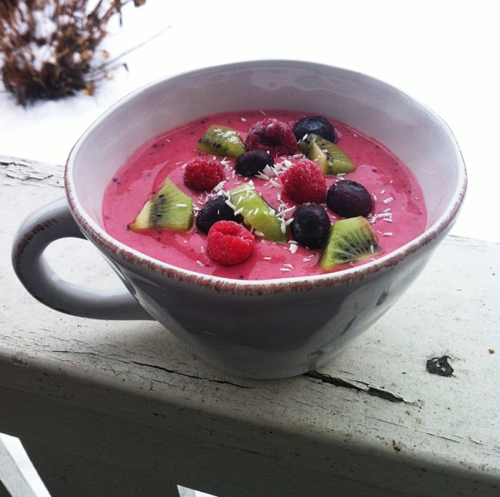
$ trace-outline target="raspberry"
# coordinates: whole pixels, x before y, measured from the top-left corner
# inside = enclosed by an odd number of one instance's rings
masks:
[[[289,125],[274,118],[268,118],[254,124],[249,131],[245,141],[245,148],[247,151],[252,150],[263,150],[269,152],[274,157],[282,155],[293,155],[297,149],[297,141],[293,131]]]
[[[301,203],[306,203],[308,202],[320,204],[324,201],[327,187],[325,178],[315,162],[308,159],[301,159],[283,173],[281,178],[283,185],[283,193],[296,202]]]
[[[207,241],[207,252],[209,256],[221,265],[230,266],[242,263],[250,257],[253,251],[255,240],[253,235],[244,227],[233,221],[218,221],[209,230]]]
[[[223,166],[219,162],[214,159],[205,157],[200,157],[192,160],[186,165],[184,173],[184,183],[188,188],[199,191],[206,191],[211,190],[221,182],[225,180],[225,174]]]

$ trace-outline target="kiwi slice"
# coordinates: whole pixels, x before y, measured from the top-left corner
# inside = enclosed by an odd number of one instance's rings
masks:
[[[319,264],[323,270],[330,270],[336,267],[352,262],[358,262],[371,257],[380,252],[377,238],[369,222],[366,218],[359,216],[360,217],[349,218],[338,221],[332,226],[322,255]]]
[[[284,221],[278,217],[272,208],[256,190],[254,185],[250,183],[246,183],[243,185],[235,188],[229,192],[229,201],[234,208],[236,214],[241,214],[245,222],[253,229],[255,234],[262,237],[266,240],[278,243],[285,243],[287,240],[287,232]]]
[[[229,127],[217,125],[211,125],[199,140],[196,145],[196,149],[202,152],[214,155],[235,158],[245,152],[245,149],[242,141],[237,131]]]
[[[134,231],[141,231],[155,229],[166,229],[182,231],[186,231],[191,228],[193,221],[193,202],[191,198],[180,190],[170,179],[167,179],[159,192],[149,200],[145,204],[133,223],[129,224],[129,228]]]
[[[302,152],[310,159],[315,161],[324,175],[333,175],[352,173],[356,167],[346,153],[337,145],[316,134],[309,134],[299,145]]]

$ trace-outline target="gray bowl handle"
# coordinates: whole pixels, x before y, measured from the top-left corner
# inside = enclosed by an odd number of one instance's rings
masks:
[[[63,198],[50,203],[28,216],[20,226],[15,236],[12,253],[12,263],[17,276],[30,294],[46,306],[64,313],[87,318],[116,320],[153,319],[141,306],[126,288],[114,290],[101,290],[88,288],[65,281],[54,272],[44,257],[44,252],[48,245],[61,238],[70,237],[86,239],[71,214],[66,199]]]

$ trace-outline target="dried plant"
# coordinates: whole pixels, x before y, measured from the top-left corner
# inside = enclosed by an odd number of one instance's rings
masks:
[[[94,93],[96,83],[108,75],[107,64],[96,65],[95,61],[98,48],[107,33],[106,28],[112,16],[119,15],[121,25],[122,8],[125,4],[133,2],[135,6],[143,5],[147,0],[0,0],[0,52],[3,56],[2,77],[6,90],[14,95],[17,101],[24,106],[37,100],[62,98],[83,90],[90,94]]]

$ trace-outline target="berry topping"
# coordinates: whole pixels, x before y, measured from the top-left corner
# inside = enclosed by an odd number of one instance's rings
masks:
[[[198,157],[187,163],[184,173],[184,183],[188,188],[199,191],[206,191],[211,190],[217,186],[218,184],[226,179],[224,169],[221,163],[212,158],[204,157]]]
[[[372,209],[372,200],[371,196],[364,186],[352,180],[339,180],[330,186],[328,190],[326,202],[329,209],[341,216],[347,218],[360,216],[367,217]]]
[[[241,225],[232,221],[218,221],[209,230],[207,242],[207,253],[217,262],[222,265],[229,266],[235,265],[243,262],[249,258],[253,251],[255,240],[253,235]]]
[[[318,135],[335,144],[337,137],[335,131],[331,123],[325,118],[321,116],[314,116],[312,117],[305,117],[298,120],[293,129],[296,139],[301,141],[306,135],[313,134]]]
[[[330,219],[325,209],[318,204],[308,203],[299,206],[294,213],[293,220],[291,227],[294,238],[299,244],[309,249],[317,249],[323,247],[328,237],[331,225]]]
[[[264,150],[250,150],[237,157],[235,161],[235,171],[239,174],[246,177],[255,176],[264,170],[267,165],[271,167],[274,165],[274,161],[270,154]]]
[[[268,118],[254,124],[249,131],[245,141],[245,148],[247,151],[252,150],[263,150],[268,152],[274,157],[281,155],[293,155],[297,149],[297,141],[292,129],[289,125],[274,118]]]
[[[281,177],[283,185],[283,193],[296,202],[301,203],[321,203],[324,201],[327,187],[325,178],[315,162],[308,159],[301,159],[283,173]]]
[[[204,207],[199,211],[196,220],[196,228],[203,233],[207,234],[212,226],[214,224],[218,221],[224,220],[237,222],[237,216],[235,216],[234,211],[226,202],[226,196],[221,195],[217,195],[208,200]]]

